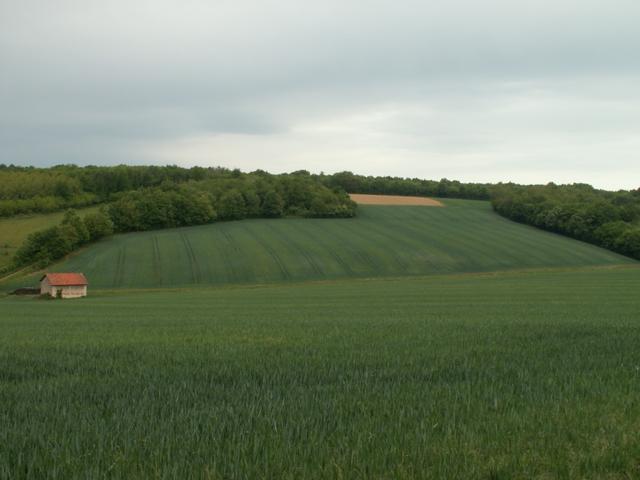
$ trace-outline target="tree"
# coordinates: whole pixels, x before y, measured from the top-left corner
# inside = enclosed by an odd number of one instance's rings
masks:
[[[143,191],[143,194],[139,197],[137,206],[140,216],[140,230],[146,230],[175,227],[179,225],[178,216],[174,204],[177,193],[169,191],[163,191],[159,189],[148,189]]]
[[[118,201],[111,204],[108,208],[108,214],[114,225],[115,231],[122,232],[142,230],[141,217],[137,202],[136,195],[129,195],[121,197]]]
[[[630,229],[626,230],[619,238],[616,245],[619,249],[620,252],[633,257],[640,260],[640,227]]]
[[[16,264],[21,265],[32,264],[38,262],[45,265],[54,260],[61,258],[73,250],[73,246],[70,242],[68,237],[60,226],[56,226],[41,231],[35,232],[27,237],[26,241],[17,251],[15,256]]]
[[[191,191],[181,191],[174,199],[174,205],[179,225],[196,225],[208,223],[212,221],[216,218],[216,214],[207,195],[199,192]]]
[[[280,195],[274,190],[269,190],[264,196],[261,208],[262,215],[269,218],[273,218],[282,217],[284,210],[284,201]]]
[[[256,217],[260,215],[260,198],[254,189],[250,187],[245,187],[242,193],[245,205],[245,213],[247,217]]]
[[[246,212],[245,201],[240,191],[233,189],[228,191],[220,197],[217,207],[218,212],[221,219],[232,220],[245,218]]]
[[[90,237],[87,227],[82,220],[74,210],[68,210],[64,216],[60,227],[63,233],[67,238],[72,248],[75,248],[88,242]]]
[[[97,212],[88,214],[84,217],[83,221],[88,232],[90,241],[94,241],[112,234],[114,230],[114,225],[104,209]]]

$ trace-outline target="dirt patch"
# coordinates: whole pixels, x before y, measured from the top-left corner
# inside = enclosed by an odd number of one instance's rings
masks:
[[[444,205],[439,201],[429,198],[423,197],[405,196],[383,195],[355,194],[349,194],[352,200],[359,204],[378,205],[411,205],[426,206],[443,207]]]

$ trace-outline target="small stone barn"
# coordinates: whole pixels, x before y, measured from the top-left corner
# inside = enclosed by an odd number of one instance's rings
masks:
[[[40,293],[49,295],[53,297],[70,298],[86,297],[88,282],[83,273],[46,273],[40,280]]]

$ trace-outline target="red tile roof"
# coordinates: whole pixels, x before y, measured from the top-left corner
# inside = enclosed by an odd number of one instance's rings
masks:
[[[88,282],[84,274],[80,273],[47,273],[41,278],[41,282],[46,276],[50,285],[55,286],[77,286],[88,285]]]

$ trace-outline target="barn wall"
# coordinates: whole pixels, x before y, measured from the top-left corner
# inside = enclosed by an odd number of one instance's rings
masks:
[[[64,287],[60,287],[62,291],[62,298],[76,298],[83,297],[87,295],[87,286],[66,286]]]
[[[49,284],[48,280],[46,277],[41,281],[40,286],[40,293],[43,294],[51,294],[51,288]]]

